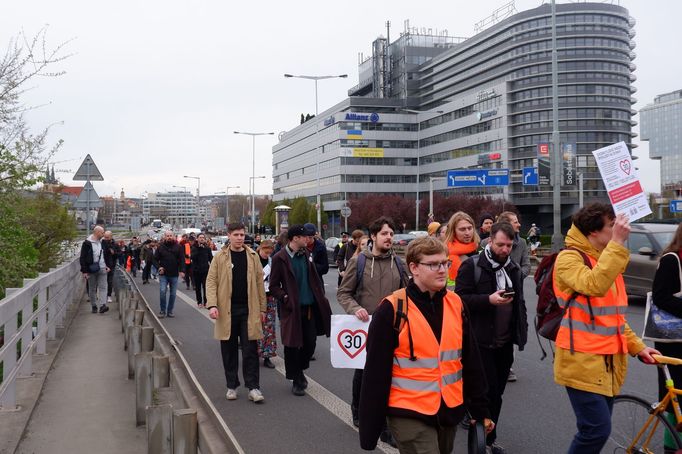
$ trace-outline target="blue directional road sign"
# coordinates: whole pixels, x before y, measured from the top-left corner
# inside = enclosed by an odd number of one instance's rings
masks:
[[[523,167],[523,185],[535,186],[539,184],[539,179],[538,172],[537,168],[533,167]]]
[[[670,212],[682,212],[682,200],[671,200],[670,202],[669,209],[670,207]]]
[[[509,186],[509,169],[472,169],[470,170],[450,170],[447,174],[447,183],[448,187],[465,187],[488,186]]]

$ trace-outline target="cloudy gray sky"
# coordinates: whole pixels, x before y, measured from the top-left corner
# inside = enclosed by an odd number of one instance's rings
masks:
[[[385,21],[392,22],[391,37],[397,37],[407,19],[411,26],[447,30],[451,36],[473,36],[475,23],[506,2],[502,0],[427,2],[397,0],[367,4],[355,2],[282,1],[239,2],[186,0],[97,2],[80,0],[26,0],[4,2],[0,16],[0,50],[22,30],[31,37],[48,23],[47,38],[52,46],[73,38],[65,50],[73,55],[53,69],[67,72],[63,77],[35,80],[25,100],[31,105],[44,105],[27,116],[36,129],[60,121],[51,131],[51,140],[64,139],[64,146],[55,159],[58,169],[75,171],[86,154],[91,154],[106,180],[94,185],[100,195],[112,195],[124,188],[128,196],[170,189],[175,185],[196,188],[196,180],[183,179],[183,175],[200,176],[202,195],[222,190],[227,186],[241,185],[241,192],[248,193],[248,178],[251,174],[251,137],[234,135],[232,131],[275,132],[275,136],[256,139],[256,174],[269,176],[256,182],[257,193],[271,193],[271,148],[276,142],[276,134],[297,126],[301,112],[315,112],[314,82],[283,77],[284,73],[324,75],[348,73],[350,77],[319,82],[320,112],[345,98],[348,89],[357,83],[358,52],[369,55],[371,41],[385,33]],[[654,95],[682,88],[682,60],[680,56],[682,2],[675,0],[620,0],[636,19],[637,110],[653,100]],[[637,162],[646,191],[659,191],[659,163],[648,159],[648,145],[644,141],[635,153],[643,158]],[[516,0],[518,12],[541,5],[541,0]],[[70,172],[57,174],[65,184],[72,184]]]

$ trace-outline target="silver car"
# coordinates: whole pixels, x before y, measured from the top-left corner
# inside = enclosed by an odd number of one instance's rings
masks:
[[[631,231],[626,244],[630,252],[630,260],[623,275],[627,293],[631,296],[646,296],[647,292],[651,291],[654,277],[662,250],[671,242],[677,228],[677,224],[664,224],[642,223],[631,225]]]

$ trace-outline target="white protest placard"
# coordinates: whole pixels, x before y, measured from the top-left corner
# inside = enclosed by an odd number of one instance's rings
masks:
[[[646,216],[652,213],[648,201],[639,181],[638,174],[626,145],[623,141],[615,144],[593,151],[594,156],[612,205],[616,214],[626,214],[631,222]]]
[[[363,369],[365,363],[367,334],[369,326],[369,322],[364,322],[360,320],[354,315],[332,315],[331,320],[330,351],[331,362],[333,367],[338,368],[344,368]]]

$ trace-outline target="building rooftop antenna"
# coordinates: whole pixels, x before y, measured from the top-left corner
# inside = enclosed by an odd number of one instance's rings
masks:
[[[512,15],[517,12],[515,5],[515,0],[511,0],[511,1],[496,9],[488,16],[474,25],[475,34],[477,34],[489,27]]]

